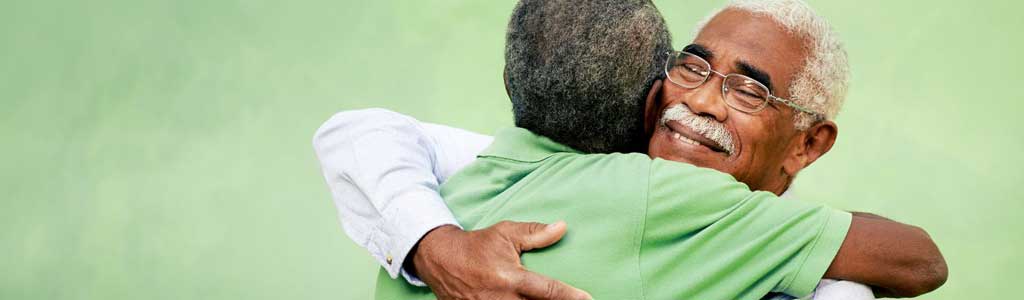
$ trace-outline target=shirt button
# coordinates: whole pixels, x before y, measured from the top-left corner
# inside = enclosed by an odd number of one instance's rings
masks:
[[[393,258],[389,253],[386,257],[386,263],[389,265],[391,265],[393,261]]]

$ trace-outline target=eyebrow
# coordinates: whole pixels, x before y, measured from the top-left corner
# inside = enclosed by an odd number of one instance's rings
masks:
[[[745,61],[741,61],[737,62],[735,66],[739,73],[747,76],[759,82],[767,87],[769,91],[774,91],[772,84],[770,75],[762,70]]]
[[[682,51],[686,52],[691,53],[706,60],[709,60],[714,57],[714,53],[709,49],[699,44],[691,44],[684,47]]]
[[[770,75],[766,72],[741,59],[735,66],[739,73],[748,76],[762,84],[770,90],[768,91],[774,91]],[[714,52],[702,45],[698,44],[690,44],[685,46],[682,51],[690,53],[709,61],[714,57]]]

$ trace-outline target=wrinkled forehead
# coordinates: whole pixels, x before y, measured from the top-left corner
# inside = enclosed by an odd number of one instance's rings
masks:
[[[788,87],[797,73],[803,66],[809,52],[803,37],[787,30],[768,16],[735,9],[727,9],[713,17],[698,34],[693,43],[709,50],[711,55],[708,61],[719,71],[732,73],[737,72],[736,67],[740,64],[746,64],[767,72],[773,81],[769,85],[774,87],[773,92],[779,96],[789,96]]]

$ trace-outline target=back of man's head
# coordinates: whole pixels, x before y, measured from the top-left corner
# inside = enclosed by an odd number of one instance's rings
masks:
[[[517,5],[509,23],[506,52],[506,75],[516,125],[581,151],[595,153],[635,151],[647,142],[643,132],[643,113],[646,97],[654,81],[662,77],[662,66],[667,51],[671,51],[671,38],[664,21],[650,0],[521,0]]]

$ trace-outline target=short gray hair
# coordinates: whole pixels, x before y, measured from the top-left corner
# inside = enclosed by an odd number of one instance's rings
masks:
[[[789,87],[792,100],[798,104],[820,114],[831,120],[837,116],[845,99],[849,83],[849,70],[847,54],[843,45],[827,21],[819,15],[803,0],[733,0],[723,8],[709,16],[696,27],[698,34],[714,16],[727,9],[735,9],[755,14],[767,16],[790,32],[799,35],[807,40],[806,48],[809,54],[803,66]],[[796,119],[796,127],[801,130],[808,128],[815,119],[809,114],[799,114]]]
[[[581,151],[590,153],[628,152],[640,150],[647,142],[643,129],[645,99],[654,81],[663,77],[662,67],[666,52],[671,51],[671,38],[663,18],[650,0],[521,0],[515,8],[508,26],[506,53],[506,75],[516,125]]]

